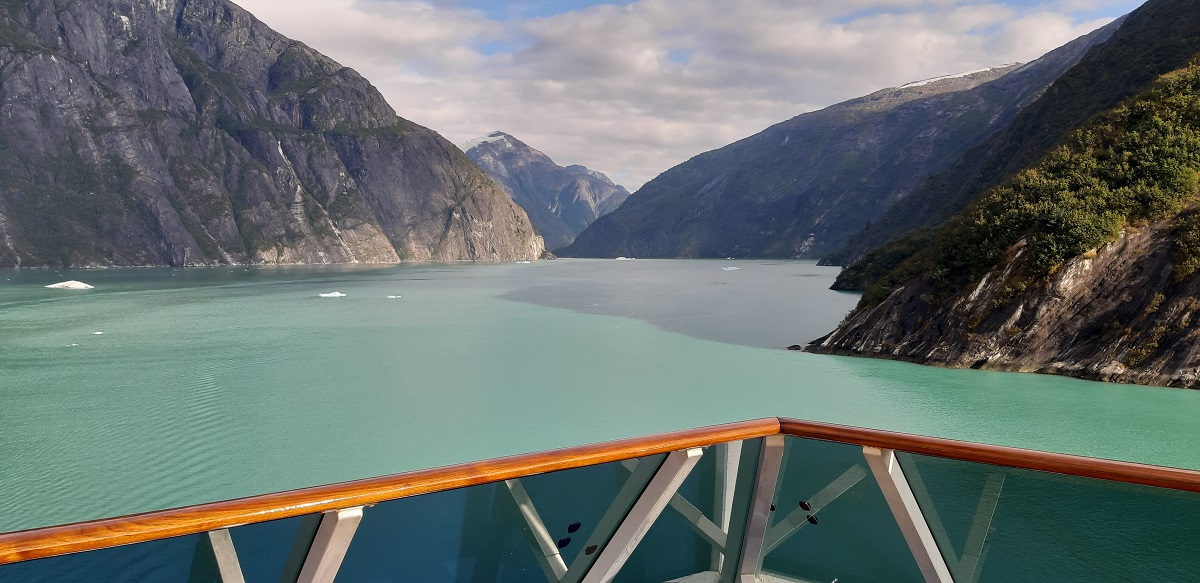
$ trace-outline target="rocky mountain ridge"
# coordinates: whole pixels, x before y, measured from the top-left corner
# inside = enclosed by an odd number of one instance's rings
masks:
[[[733,144],[701,155],[663,173],[634,193],[619,210],[593,223],[562,255],[593,257],[749,257],[818,258],[843,247],[849,238],[907,195],[928,177],[1011,120],[1019,110],[1030,103],[1061,73],[1071,67],[1090,47],[1105,40],[1115,26],[1110,26],[1059,48],[1034,62],[940,77],[885,90],[793,118]]]
[[[357,73],[274,31],[237,6],[224,0],[99,0],[92,2],[36,0],[0,6],[0,266],[208,265],[238,263],[327,263],[536,259],[544,248],[524,212],[459,150],[432,131],[398,117],[376,89]]]
[[[965,211],[928,234],[923,245],[866,291],[859,306],[832,334],[811,344],[811,351],[886,357],[939,365],[1064,374],[1099,380],[1200,388],[1200,341],[1195,316],[1200,307],[1200,127],[1200,47],[1190,65],[1167,74],[1119,106],[1092,119],[1041,160],[976,199]]]
[[[459,147],[490,176],[499,183],[528,214],[532,223],[545,240],[548,249],[556,249],[570,244],[578,234],[598,218],[616,209],[629,197],[630,193],[603,174],[580,165],[559,166],[549,156],[506,133],[497,131],[470,141]]]

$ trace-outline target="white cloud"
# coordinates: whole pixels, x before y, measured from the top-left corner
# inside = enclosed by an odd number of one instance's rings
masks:
[[[601,5],[544,18],[497,21],[448,1],[369,0],[238,0],[239,4],[281,32],[308,44],[370,78],[403,117],[435,129],[457,144],[494,130],[508,131],[563,164],[578,163],[602,171],[633,190],[657,174],[694,155],[724,145],[803,112],[910,81],[1016,61],[1026,62],[1112,20],[1094,17],[1098,4],[1071,0],[1025,8],[1000,2],[957,2],[950,0],[851,0],[833,3],[822,0],[641,0],[625,6]],[[1077,12],[1085,9],[1092,19],[1083,20]]]

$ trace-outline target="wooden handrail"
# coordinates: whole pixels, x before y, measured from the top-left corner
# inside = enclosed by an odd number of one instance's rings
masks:
[[[896,450],[902,452],[1081,477],[1200,493],[1200,471],[1046,452],[876,430],[780,418],[781,433],[791,436]]]
[[[0,534],[0,565],[41,558],[205,532],[218,529],[383,502],[394,499],[686,449],[779,434],[1024,469],[1200,493],[1200,475],[1197,471],[1044,452],[791,419],[768,418],[750,421],[503,458],[238,499],[121,517]]]
[[[0,534],[0,565],[28,560],[204,532],[236,526],[383,502],[390,500],[550,472],[777,434],[780,426],[777,418],[763,419],[496,459],[238,499],[114,518]]]

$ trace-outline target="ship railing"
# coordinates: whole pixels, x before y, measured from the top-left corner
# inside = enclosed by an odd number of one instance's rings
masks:
[[[0,582],[128,581],[210,583],[345,583],[363,581],[501,581],[561,583],[628,581],[700,583],[902,581],[952,582],[1006,581],[1195,580],[1200,570],[1200,472],[790,419],[768,418],[87,522],[0,534]]]

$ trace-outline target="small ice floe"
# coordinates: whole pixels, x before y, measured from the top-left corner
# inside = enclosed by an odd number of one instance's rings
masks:
[[[514,263],[519,264],[531,264],[531,261],[527,260],[521,260]]]
[[[389,295],[388,294],[387,299],[399,299],[403,296],[397,295]]]
[[[628,257],[620,256],[615,258],[615,260],[620,261],[629,261],[635,259]]]
[[[71,280],[45,286],[43,287],[50,289],[64,289],[83,290],[94,289],[94,286],[79,281]]]
[[[724,271],[736,271],[741,269],[739,267],[731,266],[722,267],[723,272]]]
[[[77,347],[80,345],[77,343],[74,343],[67,345],[67,347]]]
[[[101,331],[95,331],[97,332],[93,332],[93,335],[102,335],[105,333]]]
[[[319,293],[318,296],[324,298],[335,298],[346,297],[346,294],[336,291],[328,293]]]

